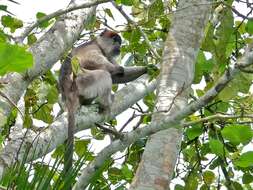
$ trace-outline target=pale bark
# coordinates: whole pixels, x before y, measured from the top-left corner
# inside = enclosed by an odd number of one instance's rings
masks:
[[[167,117],[183,109],[187,104],[188,93],[194,76],[194,66],[199,48],[201,40],[204,34],[204,29],[207,23],[208,17],[210,16],[211,2],[207,0],[195,0],[189,1],[185,0],[181,0],[175,13],[173,16],[172,25],[165,44],[162,61],[161,66],[162,64],[158,86],[157,101],[155,106],[158,112],[153,115],[152,120],[152,124],[157,125]],[[182,137],[182,132],[181,128],[170,128],[170,129],[159,132],[151,136],[147,143],[140,163],[130,189],[144,190],[164,190],[169,189],[170,180],[171,180],[179,151]]]
[[[21,130],[22,128],[21,124],[17,123],[14,129],[18,129],[12,132],[10,138],[11,138],[3,149],[0,154],[0,179],[8,166],[9,167],[16,161],[21,161],[27,155],[26,162],[39,158],[43,156],[54,149],[65,141],[67,137],[67,113],[64,113],[51,125],[46,128],[40,132],[35,133],[34,131],[30,130],[26,131],[25,129]],[[115,102],[112,107],[112,118],[119,114],[137,102],[144,97],[148,93],[152,92],[156,87],[156,81],[150,82],[152,83],[147,82],[147,76],[144,76],[139,79],[133,82],[116,93]],[[105,119],[103,115],[100,115],[90,109],[83,107],[76,116],[76,132],[92,127],[96,123],[102,122]],[[27,147],[29,151],[27,154]]]

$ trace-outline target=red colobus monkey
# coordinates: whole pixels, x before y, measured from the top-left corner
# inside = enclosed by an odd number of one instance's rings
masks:
[[[67,150],[65,153],[65,172],[68,172],[72,165],[74,132],[75,123],[74,114],[77,108],[80,105],[90,104],[95,98],[98,98],[99,108],[100,112],[109,112],[113,100],[111,92],[112,84],[112,80],[111,75],[124,74],[124,68],[117,64],[114,58],[120,54],[121,38],[118,34],[112,31],[105,30],[95,39],[83,44],[78,47],[74,48],[70,54],[65,60],[60,70],[59,81],[60,90],[64,102],[65,102],[68,112],[68,131]],[[77,73],[73,73],[71,62],[73,58],[77,58],[80,66],[80,71]]]

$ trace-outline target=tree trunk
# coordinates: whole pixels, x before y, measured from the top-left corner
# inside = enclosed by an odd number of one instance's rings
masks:
[[[206,24],[210,14],[211,2],[207,0],[195,0],[189,1],[185,0],[181,0],[175,13],[172,22],[172,26],[166,40],[163,54],[161,70],[158,86],[156,109],[152,119],[153,124],[157,123],[167,117],[182,109],[187,105],[189,92],[194,75],[194,65],[203,35]],[[176,163],[182,137],[182,129],[171,128],[159,132],[151,136],[147,143],[142,159],[130,189],[147,190],[152,190],[157,189],[162,190],[169,189],[169,185],[173,175],[174,168]]]

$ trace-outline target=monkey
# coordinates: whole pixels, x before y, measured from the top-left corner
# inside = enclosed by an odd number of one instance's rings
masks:
[[[60,69],[59,82],[60,93],[62,94],[62,99],[65,103],[68,113],[68,136],[64,159],[64,172],[66,173],[71,170],[72,165],[73,149],[74,133],[75,121],[74,114],[77,108],[81,105],[85,105],[90,104],[96,98],[98,98],[99,112],[102,113],[109,113],[111,105],[113,101],[113,95],[111,94],[112,82],[112,75],[124,75],[124,68],[116,63],[115,57],[119,55],[122,41],[120,36],[115,32],[108,30],[104,30],[101,34],[94,39],[75,48],[71,52],[66,58]],[[72,66],[71,62],[73,58],[77,58],[80,68],[76,74],[72,70]]]

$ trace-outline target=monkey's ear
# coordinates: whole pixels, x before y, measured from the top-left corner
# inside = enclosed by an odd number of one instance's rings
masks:
[[[105,28],[103,32],[100,33],[100,36],[105,36],[106,34],[109,30],[106,28]]]
[[[116,32],[106,29],[99,35],[102,37],[113,38],[114,36],[118,36],[118,34]]]

